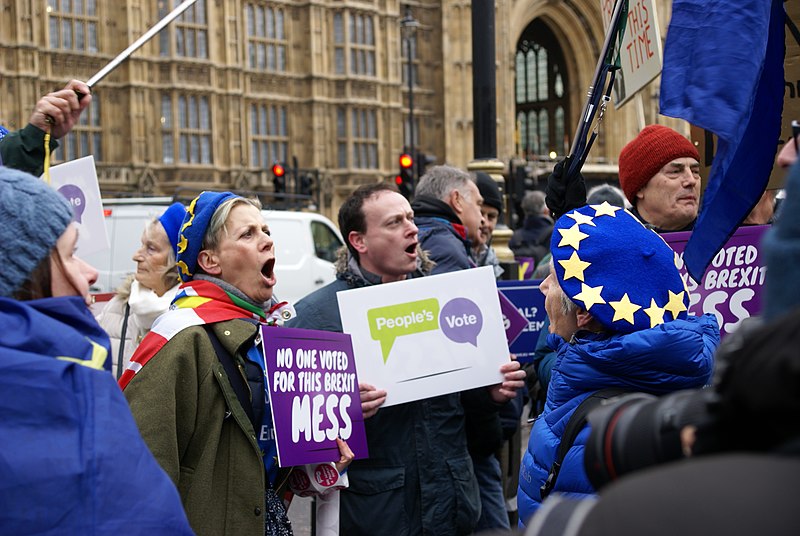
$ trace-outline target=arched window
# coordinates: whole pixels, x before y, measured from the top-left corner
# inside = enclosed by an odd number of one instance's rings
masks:
[[[567,129],[565,123],[569,118],[566,72],[563,53],[552,31],[543,21],[536,19],[529,24],[518,41],[515,61],[516,77],[515,85],[516,95],[516,114],[519,132],[520,151],[526,159],[536,159],[553,153],[562,158],[568,150],[570,133]]]

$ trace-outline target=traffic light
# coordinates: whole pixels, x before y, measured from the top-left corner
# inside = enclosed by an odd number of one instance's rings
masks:
[[[432,155],[428,155],[419,151],[417,154],[417,176],[422,177],[426,172],[427,167],[432,164],[436,163],[436,157]]]
[[[399,157],[400,171],[395,180],[401,194],[409,200],[413,196],[414,186],[413,168],[414,164],[413,158],[410,154],[404,153]]]
[[[281,164],[276,162],[272,167],[274,193],[286,193],[286,188],[285,167]]]
[[[314,182],[314,177],[309,171],[300,175],[300,181],[299,186],[301,195],[311,196],[313,194]]]

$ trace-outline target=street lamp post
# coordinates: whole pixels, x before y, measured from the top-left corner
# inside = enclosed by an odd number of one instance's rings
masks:
[[[414,165],[412,168],[412,175],[414,182],[418,179],[416,171],[418,165],[415,147],[414,103],[414,93],[413,88],[414,84],[413,75],[412,48],[412,41],[420,23],[412,16],[410,7],[407,5],[404,18],[400,21],[402,35],[406,48],[408,91],[409,121],[409,153],[414,160]]]

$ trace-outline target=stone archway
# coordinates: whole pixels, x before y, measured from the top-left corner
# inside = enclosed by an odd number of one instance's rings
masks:
[[[511,23],[507,46],[510,51],[516,51],[518,43],[531,23],[536,20],[545,25],[552,33],[562,53],[566,70],[565,77],[568,82],[565,90],[569,96],[569,113],[566,118],[567,130],[572,131],[577,123],[587,89],[593,74],[604,36],[602,20],[598,3],[594,0],[562,0],[558,2],[550,2],[541,0],[533,2],[515,2],[511,12]],[[514,57],[512,56],[507,70],[511,73],[512,81],[514,76]]]

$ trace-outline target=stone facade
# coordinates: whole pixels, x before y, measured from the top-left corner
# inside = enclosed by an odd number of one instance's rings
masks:
[[[393,178],[398,170],[398,155],[404,150],[409,91],[403,72],[406,66],[400,23],[407,5],[420,24],[415,37],[414,113],[416,125],[415,148],[441,162],[466,168],[473,158],[470,0],[199,0],[195,7],[93,88],[100,106],[57,152],[56,162],[94,152],[103,193],[172,193],[178,188],[234,188],[264,191],[272,190],[271,162],[278,159],[319,173],[320,211],[332,218],[343,198],[359,184]],[[0,0],[0,88],[0,123],[11,129],[23,127],[37,98],[74,78],[86,80],[169,11],[169,0]],[[604,37],[599,0],[496,0],[497,130],[498,159],[507,165],[517,154],[515,126],[515,51],[521,34],[532,21],[539,18],[553,31],[565,57],[570,105],[566,131],[573,131]],[[588,164],[610,164],[611,177],[620,148],[638,131],[639,121],[683,125],[657,116],[657,86],[656,82],[643,91],[640,108],[634,101],[619,110],[610,110]],[[657,0],[663,36],[671,1]]]

